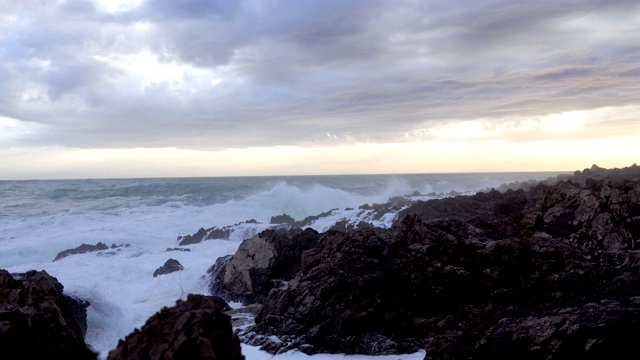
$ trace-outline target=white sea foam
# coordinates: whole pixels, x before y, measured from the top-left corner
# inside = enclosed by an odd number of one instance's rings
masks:
[[[487,183],[493,181],[495,186],[507,181],[520,180],[522,176],[505,176],[487,180],[481,176],[474,180],[453,176],[399,176],[392,176],[262,179],[161,179],[25,182],[0,182],[0,193],[5,195],[0,207],[0,267],[12,272],[43,269],[59,279],[67,293],[89,301],[87,342],[103,357],[117,345],[118,340],[142,325],[153,313],[190,293],[207,293],[206,270],[221,256],[234,253],[242,240],[268,227],[271,216],[286,213],[298,220],[334,209],[328,216],[320,218],[310,225],[318,231],[324,231],[342,219],[353,221],[367,220],[378,226],[388,226],[394,221],[394,214],[388,214],[377,220],[371,219],[371,212],[358,209],[361,204],[383,203],[393,196],[409,195],[415,192],[445,194],[451,191],[467,191],[487,187]],[[236,225],[230,241],[212,240],[189,246],[190,252],[164,250],[177,246],[176,236],[195,233],[199,227],[222,227],[243,222],[254,218],[258,223]],[[56,253],[85,243],[94,244],[98,242],[131,246],[66,257],[53,263]],[[184,267],[184,271],[156,277],[151,274],[169,258],[177,259]],[[250,346],[242,346],[248,360],[275,358]],[[274,357],[297,359],[309,357],[299,352],[294,351]],[[345,358],[344,355],[313,355],[312,360]],[[402,359],[424,358],[423,352]],[[350,360],[369,358],[363,356],[345,356]]]

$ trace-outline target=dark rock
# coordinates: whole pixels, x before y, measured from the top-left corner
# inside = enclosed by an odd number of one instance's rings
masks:
[[[86,334],[87,328],[87,313],[86,309],[91,305],[88,301],[74,297],[65,295],[67,301],[72,314],[77,323],[80,328],[83,339]]]
[[[108,250],[109,249],[118,249],[119,252],[121,247],[130,247],[130,244],[120,245],[112,244],[110,248],[105,244],[99,241],[96,245],[84,244],[72,249],[69,249],[59,252],[53,261],[57,261],[68,256],[78,254]],[[97,255],[115,255],[117,252],[102,252]]]
[[[295,224],[295,219],[290,216],[286,214],[281,214],[283,215],[272,216],[270,222],[270,224],[286,224],[291,225]]]
[[[163,275],[171,273],[178,271],[184,270],[184,268],[180,263],[178,260],[173,259],[169,258],[164,264],[164,265],[155,270],[152,277],[156,277],[160,275]]]
[[[206,240],[218,239],[222,239],[227,240],[230,236],[233,231],[233,228],[238,226],[243,223],[239,223],[237,224],[223,227],[223,228],[214,227],[207,229],[201,228],[195,233],[191,235],[180,236],[177,238],[180,246],[189,245],[199,243]],[[245,223],[251,223],[250,221]]]
[[[561,309],[554,313],[515,318],[503,318],[487,332],[486,336],[478,342],[472,353],[472,358],[512,359],[521,358],[525,353],[528,359],[567,359],[571,358],[592,359],[614,358],[619,359],[640,358],[640,349],[632,345],[636,334],[640,333],[640,310],[636,303],[632,306],[622,306],[616,301],[603,300],[599,303],[589,303],[577,308]]]
[[[0,270],[0,359],[43,359],[70,358],[73,353],[73,358],[82,359],[95,359],[96,355],[87,348],[83,338],[83,330],[86,330],[86,302],[73,300],[64,295],[62,285],[53,277],[49,275],[44,271],[31,271],[14,277],[5,270]],[[84,319],[84,323],[80,325],[77,319]]]
[[[177,239],[180,240],[179,245],[181,246],[194,244],[199,243],[203,241],[207,235],[207,231],[203,228],[200,228],[195,234],[191,235],[182,236]]]
[[[192,250],[188,248],[168,248],[164,251],[169,252],[178,251],[185,252],[189,252]]]
[[[298,227],[302,228],[310,226],[312,223],[322,218],[324,218],[330,216],[333,212],[334,211],[339,209],[333,209],[328,211],[320,213],[321,214],[309,216],[302,220],[302,221],[294,223],[296,227]]]
[[[57,261],[65,257],[76,254],[81,254],[91,252],[110,249],[107,245],[99,241],[96,245],[84,244],[72,249],[69,249],[59,252],[53,261]]]
[[[230,316],[222,312],[229,309],[225,301],[217,297],[189,294],[186,301],[179,300],[172,308],[164,308],[149,319],[141,329],[137,329],[123,340],[119,341],[117,348],[111,351],[108,356],[109,360],[122,359],[219,359],[239,360],[244,358],[241,352],[240,342],[237,336],[233,334],[231,325]]]
[[[215,228],[210,229],[207,235],[206,240],[215,239],[223,239],[227,240],[229,237],[231,233],[231,229],[230,228],[222,229],[217,228],[213,227]]]
[[[208,270],[211,278],[210,294],[221,296],[230,300],[248,303],[262,302],[272,288],[291,279],[300,267],[301,254],[306,250],[315,246],[318,238],[318,233],[314,229],[298,230],[266,230],[250,239],[243,241],[235,255],[221,258]]]
[[[288,251],[295,236],[282,232],[265,232],[243,244],[235,255],[219,260],[212,270],[212,290],[235,300],[263,303],[255,326],[245,331],[248,340],[275,354],[295,347],[309,354],[320,352],[342,353],[393,354],[427,349],[426,359],[505,359],[512,358],[547,359],[591,358],[639,356],[632,338],[639,333],[640,278],[635,275],[640,267],[640,252],[635,244],[640,237],[640,171],[635,164],[632,168],[608,170],[593,168],[551,185],[541,183],[524,190],[495,191],[417,203],[409,206],[402,220],[390,229],[368,228],[350,228],[347,221],[343,230],[314,234],[308,247]],[[291,261],[278,261],[287,250]],[[362,211],[377,211],[375,206],[360,207]],[[582,179],[584,173],[593,174],[597,179]]]

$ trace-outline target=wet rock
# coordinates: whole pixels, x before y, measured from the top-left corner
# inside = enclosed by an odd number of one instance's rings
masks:
[[[53,261],[57,261],[65,257],[76,254],[80,254],[97,251],[110,249],[107,245],[99,241],[96,245],[84,244],[72,249],[69,249],[59,252]]]
[[[168,248],[164,251],[169,252],[178,251],[185,252],[189,252],[192,250],[188,248]]]
[[[217,239],[228,239],[231,233],[231,229],[230,228],[226,228],[222,229],[214,227],[214,228],[210,229],[206,237],[206,240]]]
[[[270,224],[284,224],[291,225],[295,224],[295,219],[290,216],[286,214],[281,214],[283,215],[272,216],[270,220]]]
[[[195,234],[191,235],[182,236],[177,239],[180,240],[179,245],[181,246],[194,244],[199,243],[203,241],[207,235],[207,231],[203,228],[200,228]]]
[[[305,250],[315,246],[318,236],[314,229],[298,230],[287,231],[283,230],[266,230],[250,239],[243,241],[235,255],[219,259],[208,271],[211,278],[210,292],[214,295],[218,295],[233,301],[238,301],[248,304],[262,301],[273,287],[289,280],[299,270],[301,255]]]
[[[230,316],[222,312],[230,309],[224,300],[216,297],[190,294],[185,301],[179,300],[172,308],[164,308],[153,316],[143,325],[141,329],[137,329],[123,340],[119,341],[117,348],[111,351],[108,356],[108,360],[123,359],[218,359],[240,360],[245,358],[241,353],[240,342],[237,336],[233,334]]]
[[[171,273],[178,271],[184,270],[184,268],[180,263],[179,261],[171,258],[164,263],[164,265],[155,270],[153,276],[154,277]]]
[[[96,245],[84,244],[72,249],[69,249],[59,252],[53,261],[57,261],[68,256],[78,254],[108,250],[109,249],[118,249],[119,252],[121,247],[130,247],[130,244],[120,245],[112,244],[110,247],[105,244],[99,241]],[[97,254],[99,255],[103,254],[114,255],[117,253],[113,252],[103,253],[105,252]]]
[[[64,295],[62,284],[44,271],[32,271],[14,276],[4,270],[0,270],[0,359],[34,359],[67,358],[68,354],[73,354],[73,358],[82,359],[95,359],[96,355],[87,348],[83,338],[83,330],[86,331],[86,309],[88,303],[72,299]],[[79,324],[78,320],[84,324]]]
[[[268,269],[281,250],[267,241],[254,239],[235,255],[219,260],[216,278],[221,279],[229,271],[230,277],[244,281],[239,288],[245,299],[263,303],[255,325],[246,329],[243,336],[249,342],[275,354],[295,348],[310,354],[321,352],[340,353],[395,354],[427,349],[426,359],[494,359],[524,358],[537,359],[602,358],[609,354],[638,356],[631,337],[638,333],[638,312],[640,301],[640,279],[634,275],[640,267],[640,251],[636,250],[640,215],[640,178],[627,178],[620,174],[639,172],[635,166],[627,170],[605,171],[590,169],[599,179],[580,181],[570,177],[553,185],[537,184],[526,190],[495,191],[410,205],[407,215],[391,229],[344,227],[343,231],[330,231],[318,235],[314,245],[302,251],[285,278],[274,276]],[[369,206],[361,211],[372,211],[375,207]]]

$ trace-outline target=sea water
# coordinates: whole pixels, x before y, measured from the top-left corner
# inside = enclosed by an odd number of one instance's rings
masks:
[[[424,199],[460,194],[469,194],[508,183],[553,177],[559,173],[520,173],[426,174],[262,177],[114,179],[0,181],[0,267],[11,272],[46,270],[64,285],[66,293],[89,301],[87,343],[103,357],[122,339],[164,306],[170,306],[190,293],[207,293],[206,270],[221,256],[234,253],[241,241],[269,227],[271,216],[286,214],[298,220],[335,209],[331,215],[311,224],[317,231],[325,231],[338,220],[355,216],[360,205],[386,202],[390,197],[411,195],[415,198]],[[178,245],[178,236],[196,233],[199,228],[222,227],[245,222],[228,240],[211,240],[188,246],[191,251],[165,251]],[[57,253],[66,249],[99,242],[124,246],[110,250],[70,256],[54,262]],[[169,258],[177,259],[184,267],[182,271],[154,278],[151,274]],[[242,349],[248,360],[274,357],[244,344]],[[379,220],[375,225],[389,227],[395,220],[394,213]],[[293,351],[274,358],[307,358],[303,353]],[[314,355],[312,360],[341,358],[341,355]],[[424,352],[402,357],[423,359]]]

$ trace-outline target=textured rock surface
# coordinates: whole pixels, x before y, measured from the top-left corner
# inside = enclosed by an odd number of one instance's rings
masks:
[[[141,329],[137,329],[123,340],[119,341],[118,347],[109,353],[108,359],[212,359],[220,359],[239,360],[244,358],[241,353],[240,342],[237,336],[233,334],[229,315],[222,312],[230,309],[223,299],[215,297],[199,295],[188,295],[187,301],[179,301],[172,308],[164,308],[149,319]]]
[[[105,250],[112,249],[116,249],[125,246],[130,246],[128,245],[120,245],[112,244],[110,247],[105,244],[99,241],[96,245],[84,244],[72,249],[69,249],[59,252],[53,261],[57,261],[61,259],[71,255],[80,254]]]
[[[210,289],[211,293],[233,301],[239,301],[246,304],[258,302],[262,302],[273,287],[289,280],[296,274],[300,267],[300,259],[303,251],[316,245],[318,237],[317,232],[311,229],[305,230],[266,230],[250,239],[243,241],[235,255],[221,258],[208,270],[212,279]]]
[[[170,258],[160,267],[154,271],[153,276],[154,277],[171,273],[179,271],[184,270],[184,268],[180,263],[179,261],[174,259]]]
[[[83,329],[86,330],[86,314],[85,310],[87,303],[68,298],[63,293],[63,286],[53,277],[49,275],[44,271],[37,272],[33,271],[13,276],[4,270],[0,270],[0,359],[43,359],[60,358],[95,359],[95,354],[88,350],[83,339]],[[82,321],[84,317],[84,325],[79,325],[78,320]]]
[[[280,250],[263,238],[248,241],[238,253],[219,261],[213,287],[224,287],[223,275],[246,281],[239,288],[245,300],[263,303],[255,325],[244,333],[244,338],[274,353],[297,347],[307,353],[325,352],[379,354],[404,353],[426,347],[428,359],[503,359],[516,358],[539,359],[602,358],[605,353],[639,355],[632,338],[639,334],[638,315],[640,308],[640,253],[636,244],[640,238],[640,169],[635,165],[627,169],[606,170],[594,167],[552,186],[544,184],[532,185],[529,191],[488,192],[471,196],[417,203],[408,207],[405,218],[391,229],[366,228],[322,233],[288,263],[293,265],[285,277],[274,276],[270,270]],[[293,236],[280,232],[279,244],[291,244]],[[275,334],[281,341],[269,341]]]

